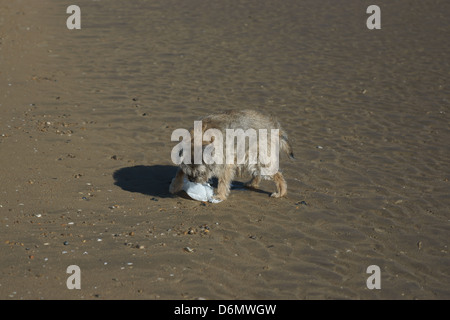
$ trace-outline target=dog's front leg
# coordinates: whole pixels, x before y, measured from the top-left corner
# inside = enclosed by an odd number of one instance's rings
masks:
[[[226,200],[229,194],[232,180],[233,180],[236,169],[234,165],[227,165],[222,173],[218,178],[218,184],[217,193],[214,198],[218,199],[219,200]]]
[[[182,168],[178,168],[175,178],[173,178],[171,183],[169,187],[169,192],[172,194],[174,194],[182,190],[183,186],[183,182],[185,173],[180,169]]]

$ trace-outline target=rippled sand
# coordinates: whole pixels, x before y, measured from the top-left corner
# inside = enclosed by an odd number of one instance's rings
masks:
[[[366,29],[368,1],[117,1],[76,1],[81,8],[82,30],[66,30],[66,5],[56,0],[38,1],[24,0],[0,4],[0,165],[0,297],[18,299],[157,299],[449,299],[450,172],[449,1],[380,1],[382,30]],[[288,198],[270,199],[275,185],[265,181],[257,191],[242,190],[238,181],[228,200],[219,204],[207,204],[168,195],[168,186],[176,170],[170,159],[172,130],[191,127],[195,119],[213,112],[234,108],[252,108],[277,115],[290,137],[297,161],[281,158],[281,165],[288,184]],[[66,267],[75,264],[81,268],[81,290],[66,289]],[[366,267],[377,264],[381,271],[381,290],[368,290]]]

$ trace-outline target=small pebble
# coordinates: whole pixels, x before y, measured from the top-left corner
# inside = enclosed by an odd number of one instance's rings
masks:
[[[68,241],[64,241],[63,244],[64,245],[69,245],[69,242]]]
[[[193,249],[189,247],[185,247],[184,249],[183,247],[183,250],[189,253],[193,253],[195,251]]]
[[[196,233],[196,230],[193,228],[189,228],[189,231],[188,229],[187,234],[192,235]]]

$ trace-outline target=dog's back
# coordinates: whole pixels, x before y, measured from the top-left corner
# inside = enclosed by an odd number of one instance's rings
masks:
[[[282,150],[292,159],[294,159],[293,151],[291,146],[289,143],[287,133],[282,128],[277,119],[272,116],[268,116],[254,110],[231,110],[220,113],[209,115],[201,119],[203,124],[203,128],[202,131],[212,128],[221,130],[224,134],[226,129],[231,129],[236,130],[241,129],[245,131],[249,129],[253,129],[258,132],[261,129],[265,129],[269,132],[273,129],[279,129],[280,145],[280,150]]]

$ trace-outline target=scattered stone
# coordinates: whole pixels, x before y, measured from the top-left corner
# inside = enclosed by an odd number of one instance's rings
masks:
[[[199,226],[200,232],[201,235],[205,235],[209,234],[210,230],[210,227],[206,224],[202,224],[204,225]]]
[[[194,251],[195,250],[189,247],[186,247],[182,249],[184,250],[184,251],[189,253],[193,253]]]
[[[189,230],[185,232],[185,234],[192,235],[197,233],[196,229],[191,227],[188,229]]]

